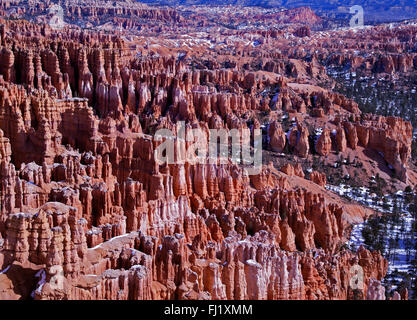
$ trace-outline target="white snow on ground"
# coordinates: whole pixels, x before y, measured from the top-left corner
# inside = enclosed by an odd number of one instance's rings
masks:
[[[99,244],[96,246],[90,249],[93,250],[94,250],[100,247],[104,244],[115,240],[116,239],[122,238],[127,236],[129,234],[122,234],[124,235],[120,235],[112,238],[107,241],[104,242]]]
[[[245,261],[247,262],[246,263],[251,266],[256,267],[260,267],[260,264],[255,261],[256,260],[249,259]]]
[[[405,241],[415,241],[412,235],[412,227],[414,220],[411,214],[408,210],[408,206],[405,202],[403,190],[398,191],[394,194],[385,195],[384,197],[379,197],[375,194],[372,194],[369,189],[364,187],[354,188],[342,184],[338,186],[327,185],[326,188],[342,196],[349,198],[375,210],[387,214],[391,213],[396,199],[400,216],[397,223],[390,220],[387,224],[387,231],[383,235],[385,252],[388,252],[389,242],[398,238],[398,242],[391,251],[391,255],[389,258],[389,263],[388,274],[395,274],[392,279],[401,282],[403,279],[397,276],[396,271],[401,272],[408,273],[411,269],[410,261],[407,261],[407,253],[405,247]],[[368,222],[364,222],[353,226],[351,237],[347,244],[350,248],[357,248],[361,245],[363,245],[365,241],[362,235],[362,231]],[[412,259],[415,253],[414,249],[409,249],[409,255]],[[403,223],[403,228],[400,227]],[[385,198],[385,204],[383,200]],[[412,246],[414,248],[414,242]]]
[[[45,269],[41,269],[36,273],[35,277],[40,278],[42,278],[38,281],[37,286],[37,287],[33,292],[32,290],[31,297],[33,298],[35,297],[35,293],[40,293],[42,289],[42,288],[46,282],[46,274]]]
[[[0,274],[8,273],[7,272],[10,268],[11,265],[7,266],[2,272],[1,270]]]

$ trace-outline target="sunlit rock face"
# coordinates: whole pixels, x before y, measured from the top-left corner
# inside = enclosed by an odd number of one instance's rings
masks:
[[[31,8],[22,7],[16,14],[29,14],[35,21],[0,19],[0,268],[0,299],[242,299],[352,299],[358,296],[351,285],[352,267],[363,269],[362,299],[386,299],[381,282],[387,271],[387,262],[380,254],[361,247],[356,253],[345,248],[353,222],[363,221],[375,212],[326,190],[327,178],[325,166],[309,170],[314,159],[323,164],[331,157],[350,153],[364,161],[376,153],[391,166],[401,183],[416,183],[413,169],[409,167],[412,139],[412,125],[401,118],[363,115],[354,101],[319,85],[326,75],[322,60],[354,61],[353,56],[333,56],[324,39],[317,40],[321,53],[305,59],[304,48],[311,54],[314,28],[322,20],[307,8],[273,15],[290,30],[215,31],[210,20],[196,8],[190,21],[180,9],[156,8],[127,1],[118,1],[115,6],[108,1],[65,2],[64,12],[71,17],[60,30],[50,27],[46,4]],[[187,136],[200,128],[205,143],[214,129],[242,133],[242,141],[251,145],[257,129],[262,133],[263,163],[258,173],[249,175],[246,166],[231,160],[197,163],[159,163],[155,152],[161,144],[153,135],[160,129],[178,130],[182,123]],[[386,71],[411,68],[410,58],[376,60],[372,67]],[[270,16],[256,9],[235,12],[237,18],[270,22]],[[185,26],[197,34],[204,26],[209,32],[194,42],[182,38]],[[193,142],[174,137],[176,160]],[[169,31],[176,35],[172,41],[161,35]],[[107,24],[106,16],[120,17]],[[4,13],[11,8],[4,4],[0,11]]]

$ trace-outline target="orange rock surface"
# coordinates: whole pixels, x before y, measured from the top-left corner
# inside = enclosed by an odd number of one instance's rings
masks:
[[[321,162],[333,153],[356,152],[365,159],[368,150],[379,152],[404,183],[410,180],[408,162],[411,152],[412,126],[401,118],[361,115],[357,104],[341,95],[300,80],[326,75],[314,56],[309,63],[300,58],[302,46],[261,59],[261,70],[250,70],[258,54],[255,42],[250,49],[238,43],[234,48],[243,59],[225,63],[222,51],[215,46],[213,60],[196,50],[170,51],[168,40],[132,36],[126,31],[139,28],[141,19],[148,21],[143,33],[167,30],[171,23],[180,29],[186,22],[176,10],[135,4],[101,7],[88,1],[83,5],[75,3],[64,8],[74,19],[81,18],[93,25],[104,23],[106,16],[116,14],[123,17],[115,21],[125,32],[88,31],[71,24],[58,31],[45,24],[44,8],[21,9],[39,17],[39,24],[19,20],[1,20],[0,39],[0,268],[0,299],[168,299],[352,299],[354,294],[349,284],[351,268],[358,264],[364,269],[364,299],[386,298],[380,286],[389,265],[379,252],[371,252],[362,247],[356,253],[343,247],[350,236],[351,224],[368,218],[373,212],[325,190],[327,173],[316,171],[306,174],[301,162],[317,156]],[[185,132],[200,128],[208,140],[210,129],[242,130],[255,129],[263,130],[264,151],[284,154],[294,159],[280,167],[264,163],[259,174],[248,176],[245,167],[232,162],[159,164],[154,153],[160,143],[152,137],[158,129],[178,129],[181,122],[185,123]],[[313,25],[321,20],[308,9],[301,9],[281,18],[290,18],[297,39],[308,39],[312,33],[309,27],[297,25],[310,16]],[[269,45],[288,42],[280,31],[257,31],[252,34]],[[411,59],[386,59],[374,61],[375,69],[408,68]],[[175,157],[181,156],[181,148],[191,142],[175,138]],[[336,56],[331,59],[352,61],[352,57]],[[315,142],[314,129],[324,129]],[[234,36],[244,36],[237,29]]]

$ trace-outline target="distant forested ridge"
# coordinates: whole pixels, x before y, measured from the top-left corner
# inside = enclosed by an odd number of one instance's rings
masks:
[[[258,6],[268,8],[281,7],[290,9],[305,6],[309,7],[318,12],[333,18],[340,17],[349,13],[349,8],[354,5],[361,5],[364,9],[365,17],[365,21],[391,21],[417,18],[417,0],[349,0],[345,1],[337,0],[141,0],[140,2],[151,4],[169,5],[173,6],[178,5],[229,5],[252,6]]]

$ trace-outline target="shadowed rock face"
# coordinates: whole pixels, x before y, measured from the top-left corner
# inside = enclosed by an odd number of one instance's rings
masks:
[[[71,299],[352,299],[355,295],[350,285],[351,267],[358,265],[364,269],[364,299],[386,298],[380,283],[387,271],[387,261],[378,253],[361,248],[355,253],[342,247],[349,237],[351,223],[365,220],[372,212],[326,191],[326,173],[314,171],[306,175],[300,162],[315,156],[322,161],[332,153],[356,151],[365,158],[367,150],[379,151],[403,181],[408,181],[408,161],[411,151],[412,129],[410,123],[399,118],[362,115],[356,103],[340,95],[296,79],[326,76],[314,57],[310,62],[276,53],[276,59],[265,58],[262,70],[253,70],[237,60],[233,68],[224,68],[200,55],[190,60],[178,58],[175,54],[151,54],[145,40],[129,40],[126,35],[65,27],[64,32],[51,29],[48,25],[16,21],[1,21],[0,68],[0,266],[0,298]],[[293,158],[278,170],[272,163],[264,163],[260,174],[248,176],[243,167],[232,162],[205,164],[158,164],[153,153],[160,143],[152,135],[159,129],[177,129],[180,121],[185,123],[187,133],[199,127],[209,139],[209,129],[239,130],[264,128],[264,151],[289,155]],[[156,9],[142,5],[112,7],[86,1],[82,6],[65,7],[72,15],[99,21],[112,14],[123,16],[132,28],[137,22],[132,16],[181,24],[183,18],[173,9]],[[266,41],[285,41],[278,31],[254,32]],[[297,25],[292,27],[298,39],[311,37],[311,29]],[[175,138],[177,157],[184,141]],[[223,59],[223,53],[213,52],[214,58]],[[317,128],[323,128],[320,136],[314,133]],[[167,44],[160,38],[160,48]],[[282,121],[284,113],[290,120]]]

